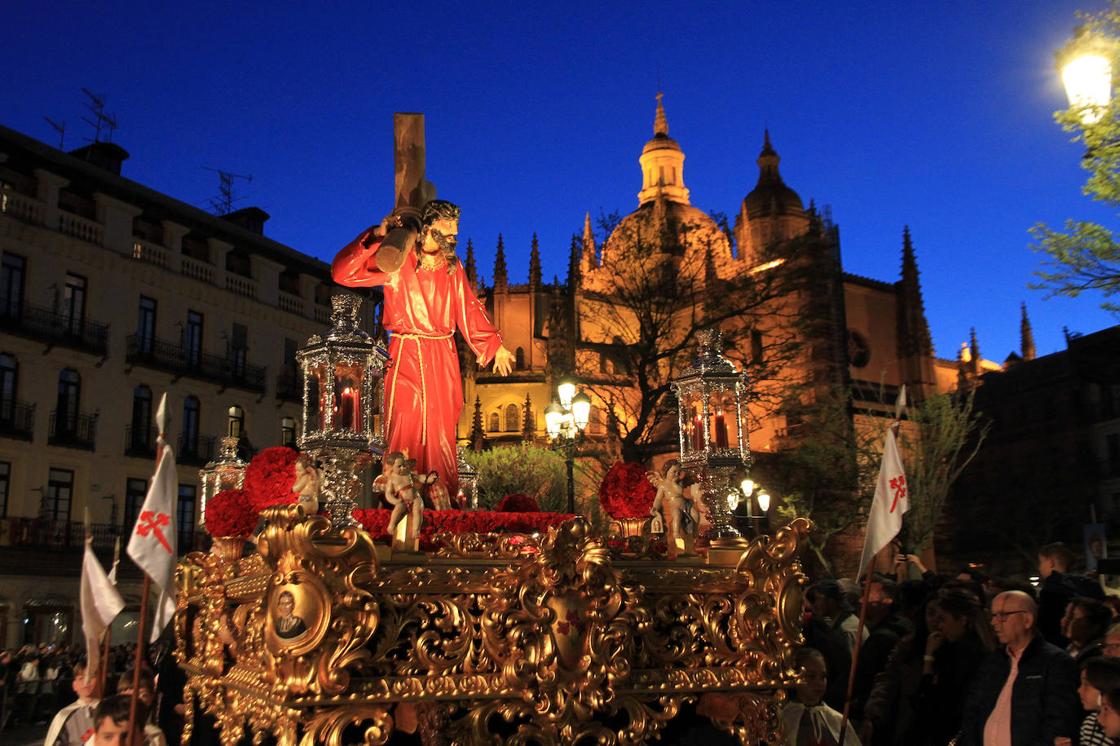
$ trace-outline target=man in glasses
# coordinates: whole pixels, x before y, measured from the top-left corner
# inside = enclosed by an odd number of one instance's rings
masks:
[[[991,607],[992,625],[1001,647],[986,659],[977,674],[965,708],[959,746],[1011,746],[1015,744],[1052,744],[1057,737],[1075,738],[1080,714],[1077,692],[1079,682],[1076,664],[1065,651],[1045,641],[1037,632],[1038,607],[1031,595],[1021,591],[1007,591],[996,596]]]

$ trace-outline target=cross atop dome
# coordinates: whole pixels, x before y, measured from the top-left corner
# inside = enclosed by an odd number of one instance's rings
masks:
[[[684,154],[679,144],[668,135],[669,128],[663,102],[663,92],[657,92],[654,125],[654,136],[646,144],[639,159],[643,175],[643,184],[638,196],[640,205],[649,203],[661,196],[670,201],[686,205],[690,204],[688,190],[684,184],[683,174]]]
[[[669,132],[667,120],[662,100],[664,95],[662,91],[656,94],[657,104],[654,125],[654,136],[660,136],[667,137]]]

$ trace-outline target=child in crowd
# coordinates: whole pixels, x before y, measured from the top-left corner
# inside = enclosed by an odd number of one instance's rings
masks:
[[[1080,666],[1080,675],[1081,683],[1078,691],[1083,709],[1089,713],[1084,719],[1080,727],[1077,742],[1078,746],[1111,746],[1115,743],[1107,734],[1099,719],[1099,713],[1103,693],[1120,687],[1120,659],[1109,657],[1092,657],[1084,660]],[[1072,746],[1074,740],[1067,738],[1060,738],[1055,741],[1055,746]]]
[[[802,681],[796,686],[795,699],[783,708],[781,718],[787,746],[836,746],[839,742],[842,714],[822,702],[827,684],[827,669],[823,655],[814,648],[800,648],[795,655],[795,663],[802,671]],[[845,746],[862,746],[850,722],[846,727]]]

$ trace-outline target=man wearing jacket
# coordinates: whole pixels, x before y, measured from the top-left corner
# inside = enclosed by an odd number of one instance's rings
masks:
[[[1079,681],[1077,668],[1072,658],[1061,649],[1045,641],[1037,632],[1038,607],[1030,596],[1020,591],[1009,591],[996,596],[992,603],[992,625],[1003,648],[991,654],[978,671],[965,708],[959,746],[1051,746],[1057,737],[1075,738],[1080,714],[1077,690]]]

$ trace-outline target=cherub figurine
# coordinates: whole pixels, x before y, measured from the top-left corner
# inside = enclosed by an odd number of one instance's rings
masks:
[[[301,454],[295,463],[295,480],[290,491],[299,495],[298,500],[307,515],[314,515],[318,513],[319,507],[319,477],[318,472],[311,460],[306,454]]]
[[[660,476],[655,472],[650,473],[651,480],[657,487],[657,493],[649,514],[655,517],[662,516],[670,555],[687,550],[687,539],[693,535],[699,518],[695,505],[681,483],[681,473],[680,462],[674,459],[664,463]]]
[[[395,550],[417,551],[419,533],[423,518],[423,502],[420,492],[420,486],[436,481],[431,474],[419,479],[414,473],[415,461],[407,458],[405,453],[394,452],[385,457],[386,477],[383,483],[385,500],[393,506],[388,528]]]

